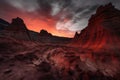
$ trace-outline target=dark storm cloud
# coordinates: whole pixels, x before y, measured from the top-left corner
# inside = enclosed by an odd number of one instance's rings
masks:
[[[63,29],[61,30],[67,29],[71,31],[81,30],[82,29],[87,25],[84,24],[87,24],[87,21],[90,15],[94,13],[96,9],[99,5],[100,4],[84,4],[83,6],[83,1],[81,0],[38,0],[39,8],[40,6],[39,13],[43,16],[50,18],[52,17],[53,18],[57,18],[58,21],[57,21],[56,25],[57,29]],[[68,19],[69,19],[66,23],[62,22],[67,19]],[[65,25],[63,26],[61,28],[61,25]],[[79,26],[80,28],[77,27]],[[73,30],[70,29],[72,28]],[[72,26],[69,26],[70,25]]]
[[[39,7],[38,11],[41,15],[42,14],[46,16],[50,16],[48,17],[54,16],[59,14],[59,12],[63,12],[66,11],[64,9],[68,7],[70,4],[71,6],[71,0],[37,0],[38,5],[39,3]],[[62,14],[63,13],[61,13],[61,14]]]
[[[42,16],[45,20],[46,18],[55,19],[56,21],[56,28],[58,29],[67,30],[65,29],[72,31],[77,31],[82,29],[86,27],[88,22],[88,20],[92,14],[94,14],[98,6],[108,4],[106,3],[112,2],[115,7],[120,9],[120,0],[98,0],[100,1],[96,0],[4,0],[9,4],[14,7],[20,9],[22,11],[36,13],[38,14],[35,16]],[[63,25],[62,27],[60,26]]]
[[[18,17],[14,15],[17,14],[21,14],[21,12],[15,7],[14,7],[7,2],[8,1],[3,0],[1,1],[0,2],[0,18],[6,19],[6,20],[10,22],[11,20],[11,18],[16,17]]]
[[[101,1],[95,0],[74,0],[70,1],[73,2],[71,4],[65,7],[66,9],[67,7],[66,12],[67,12],[72,16],[70,21],[65,23],[61,22],[59,22],[57,23],[61,24],[59,23],[64,24],[64,26],[62,26],[66,28],[63,28],[64,29],[68,28],[70,31],[74,31],[81,30],[85,27],[87,26],[88,20],[92,14],[94,14],[96,10],[100,5],[104,5],[110,2],[112,2],[115,7],[120,8],[119,4],[120,2],[120,0],[115,0],[117,1],[111,0],[99,0]],[[60,25],[56,26],[59,27],[61,27],[62,28],[61,26],[62,25],[58,26]],[[69,24],[71,25],[68,25]]]
[[[50,13],[52,9],[51,4],[53,1],[54,0],[38,0],[39,8],[40,6],[40,11],[41,13],[45,13],[49,14]]]

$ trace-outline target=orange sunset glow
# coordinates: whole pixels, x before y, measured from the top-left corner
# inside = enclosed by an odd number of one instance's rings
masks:
[[[28,28],[28,29],[38,32],[40,32],[40,30],[44,29],[48,31],[48,32],[53,34],[53,35],[67,37],[73,37],[74,36],[74,32],[67,31],[61,30],[57,30],[56,27],[56,21],[55,21],[51,19],[49,19],[46,21],[39,19],[36,18],[32,20],[33,19],[27,19],[29,18],[25,19],[27,18],[24,19],[26,24]]]
[[[22,15],[18,15],[24,20],[24,22],[29,30],[35,31],[36,32],[40,32],[40,30],[44,29],[48,31],[50,33],[51,33],[56,36],[69,37],[73,37],[75,32],[64,30],[57,30],[56,27],[56,21],[52,19],[45,19],[45,20],[35,17],[30,18],[32,17],[27,15],[26,16]],[[11,22],[11,18],[7,18],[7,21],[8,19],[10,23]],[[14,17],[18,17],[14,15],[13,17],[16,18]]]

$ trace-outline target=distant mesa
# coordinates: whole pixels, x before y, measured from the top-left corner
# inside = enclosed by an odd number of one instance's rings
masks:
[[[39,35],[42,36],[52,36],[52,34],[47,32],[47,31],[43,29],[41,30]]]
[[[14,24],[19,25],[24,24],[24,22],[21,18],[17,17],[17,18],[12,19],[12,23],[10,24]]]

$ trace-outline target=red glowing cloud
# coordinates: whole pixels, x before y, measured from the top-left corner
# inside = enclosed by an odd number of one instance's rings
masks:
[[[11,22],[11,19],[14,18],[19,17],[23,19],[24,21],[24,22],[29,30],[34,30],[32,31],[40,32],[41,29],[45,29],[46,30],[54,35],[59,36],[69,37],[73,37],[74,36],[74,32],[68,31],[70,30],[58,30],[56,27],[56,25],[59,20],[59,18],[60,14],[57,15],[53,17],[53,16],[48,15],[48,13],[42,12],[38,10],[34,12],[30,12],[22,10],[10,5],[10,4],[7,3],[3,1],[3,4],[5,5],[0,5],[0,11],[1,9],[0,14],[1,16],[0,17],[8,21],[9,22]],[[66,18],[65,22],[67,20]]]

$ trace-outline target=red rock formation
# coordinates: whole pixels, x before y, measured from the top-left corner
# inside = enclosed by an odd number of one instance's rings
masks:
[[[101,6],[97,9],[96,14],[92,15],[89,21],[89,23],[87,27],[83,30],[81,32],[79,35],[79,38],[76,38],[78,37],[78,33],[77,36],[75,35],[74,41],[75,40],[77,41],[75,42],[81,46],[81,47],[85,47],[94,49],[107,48],[119,48],[120,46],[119,47],[120,41],[119,43],[120,39],[120,11],[115,8],[114,7],[111,3],[108,4],[104,6]]]
[[[10,29],[14,30],[12,31],[17,31],[19,33],[15,36],[17,36],[21,39],[26,40],[31,40],[31,38],[28,30],[24,22],[21,18],[17,17],[18,18],[12,19],[12,22],[10,26],[11,28]],[[24,35],[24,36],[23,37],[23,35]]]
[[[12,31],[22,32],[21,33],[23,32],[24,33],[28,33],[28,30],[24,22],[21,18],[17,17],[17,18],[12,19],[12,23],[11,23],[9,28],[8,29]]]
[[[27,29],[26,25],[25,25],[23,20],[20,18],[19,17],[12,19],[12,20],[11,24],[10,24],[2,30],[1,29],[1,34],[2,34],[7,37],[8,35],[8,37],[12,37],[19,40],[31,40],[28,29]]]

